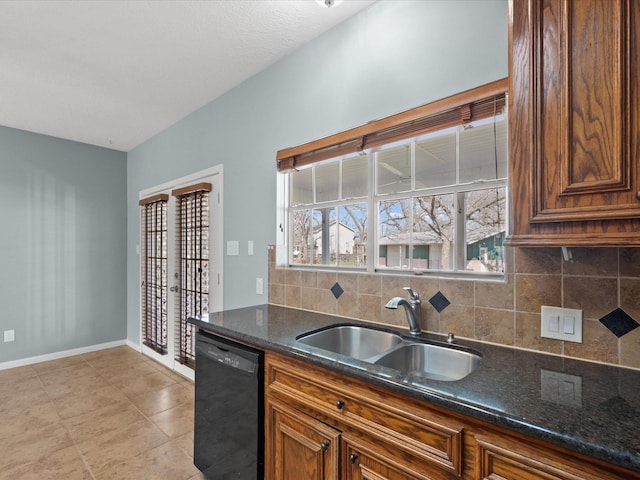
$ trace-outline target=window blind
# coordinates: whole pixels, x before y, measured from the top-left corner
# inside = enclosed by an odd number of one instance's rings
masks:
[[[193,366],[195,362],[195,337],[193,331],[193,326],[187,323],[187,318],[204,314],[209,312],[209,195],[212,187],[210,183],[200,183],[171,191],[177,200],[177,221],[179,234],[177,236],[178,268],[180,280],[180,297],[178,317],[180,321],[176,323],[176,336],[179,340],[179,348],[177,360],[186,365]]]
[[[139,204],[142,208],[142,246],[141,251],[142,263],[142,338],[145,345],[159,353],[167,354],[167,286],[168,282],[167,273],[167,207],[168,195],[161,194],[140,200]]]
[[[430,132],[468,123],[493,116],[495,111],[501,111],[506,104],[506,92],[508,88],[508,79],[503,79],[484,86],[379,120],[370,122],[365,125],[296,147],[280,150],[276,155],[278,171],[283,172],[293,170],[325,160],[357,152],[425,134]]]

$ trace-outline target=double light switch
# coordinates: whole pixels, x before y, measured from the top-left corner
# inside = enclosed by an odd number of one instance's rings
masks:
[[[574,342],[582,343],[582,310],[554,307],[542,306],[541,311],[541,336],[543,337]]]

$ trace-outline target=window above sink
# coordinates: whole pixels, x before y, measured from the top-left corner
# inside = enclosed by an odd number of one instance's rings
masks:
[[[446,99],[445,105],[435,105],[419,118],[415,112],[430,105],[397,115],[406,118],[411,112],[413,120],[395,125],[385,122],[385,129],[361,135],[358,145],[348,139],[352,131],[337,135],[341,143],[329,145],[331,137],[296,148],[279,152],[279,169],[284,177],[285,239],[287,254],[286,264],[291,267],[397,273],[485,274],[491,276],[503,276],[505,270],[503,241],[507,230],[506,194],[507,190],[507,142],[508,124],[504,91],[488,95],[486,86]],[[292,154],[304,147],[312,149],[305,153]]]

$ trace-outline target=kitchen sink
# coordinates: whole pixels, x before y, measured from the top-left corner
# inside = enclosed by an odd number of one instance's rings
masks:
[[[380,357],[375,364],[397,370],[407,374],[436,380],[453,381],[462,379],[475,370],[481,360],[481,356],[465,350],[460,350],[449,347],[423,343],[410,343],[401,346]]]
[[[386,330],[364,325],[338,324],[302,334],[296,338],[297,342],[305,346],[344,356],[348,359],[339,359],[344,363],[350,363],[349,360],[357,360],[394,370],[406,376],[410,382],[420,378],[445,381],[455,381],[464,378],[476,369],[482,358],[479,353],[460,346],[426,340],[421,341]],[[319,354],[316,350],[310,353]]]
[[[298,337],[297,341],[303,344],[360,360],[364,360],[382,354],[403,341],[403,337],[397,334],[360,325],[336,325],[320,330],[304,334]]]

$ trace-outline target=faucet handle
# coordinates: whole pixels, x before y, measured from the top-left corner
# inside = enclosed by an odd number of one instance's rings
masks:
[[[413,300],[418,300],[420,299],[418,293],[414,291],[411,287],[403,287],[403,289],[407,291],[412,301]]]

